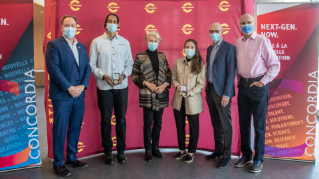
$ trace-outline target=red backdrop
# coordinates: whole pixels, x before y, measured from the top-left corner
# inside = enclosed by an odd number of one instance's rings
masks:
[[[162,42],[158,50],[165,53],[169,62],[171,69],[176,59],[183,57],[183,44],[187,39],[192,38],[198,42],[201,54],[206,60],[206,49],[212,42],[208,31],[212,23],[216,22],[220,22],[225,30],[223,39],[234,44],[237,38],[241,35],[238,22],[241,15],[245,13],[253,13],[254,1],[250,0],[190,1],[147,1],[117,0],[113,1],[99,0],[92,1],[76,0],[45,0],[45,44],[52,39],[57,38],[61,35],[61,30],[60,21],[63,15],[75,15],[78,19],[78,31],[76,36],[77,40],[86,45],[88,52],[91,43],[93,39],[103,34],[106,31],[103,29],[105,18],[109,13],[115,13],[119,16],[120,22],[120,27],[118,33],[129,41],[131,45],[133,57],[138,53],[147,49],[147,45],[144,39],[146,31],[154,29],[158,30],[162,38]],[[98,108],[96,89],[96,83],[93,76],[91,77],[85,100],[86,108],[78,147],[79,151],[78,157],[86,156],[102,152],[100,125],[100,112]],[[128,109],[126,117],[127,121],[127,137],[126,142],[128,151],[130,149],[144,148],[143,143],[143,121],[142,108],[139,107],[138,100],[138,89],[129,79],[129,90]],[[178,148],[176,129],[172,106],[168,106],[164,111],[162,128],[160,142],[160,147]],[[200,114],[200,133],[198,145],[198,149],[210,150],[214,150],[214,145],[213,130],[206,102],[204,102],[204,112]],[[52,133],[53,115],[52,104],[48,96],[49,75],[46,73],[46,95],[45,100],[47,119],[48,143],[49,157],[53,158],[52,147]],[[240,141],[237,105],[237,100],[235,96],[232,105],[233,133],[233,138],[232,155],[240,155]],[[112,133],[114,144],[114,150],[116,145],[115,130],[115,120],[112,120]],[[175,89],[171,89],[170,96],[171,101]],[[189,134],[188,125],[186,125],[187,134]]]

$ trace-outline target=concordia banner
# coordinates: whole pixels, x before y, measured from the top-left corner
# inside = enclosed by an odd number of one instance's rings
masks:
[[[41,164],[40,157],[37,121],[36,98],[34,80],[33,24],[33,1],[19,0],[8,1],[0,2],[0,32],[1,36],[0,43],[0,171],[36,166]]]
[[[90,1],[82,0],[45,0],[45,45],[50,40],[57,38],[61,36],[61,29],[60,20],[65,15],[73,15],[77,17],[78,21],[76,39],[86,46],[88,52],[93,39],[101,35],[106,31],[103,29],[106,16],[110,13],[115,13],[119,16],[120,22],[120,27],[117,33],[129,41],[131,46],[133,58],[135,58],[136,54],[146,50],[147,46],[145,39],[145,34],[151,30],[158,30],[163,40],[158,50],[165,54],[172,70],[175,61],[184,56],[183,49],[184,42],[191,37],[198,42],[202,57],[206,60],[207,47],[212,44],[209,32],[210,25],[215,22],[220,22],[224,30],[224,40],[234,44],[237,38],[241,36],[239,25],[239,18],[241,14],[246,13],[247,0],[232,0],[172,1],[164,1],[106,0],[94,0]],[[85,112],[78,146],[79,150],[78,157],[82,157],[102,152],[100,124],[100,112],[98,107],[96,82],[92,74],[90,81],[85,100]],[[144,148],[143,143],[143,116],[142,108],[139,107],[138,94],[138,88],[129,79],[129,87],[128,108],[126,116],[127,124],[127,134],[126,138],[127,150],[131,149]],[[178,148],[176,127],[173,113],[173,109],[170,105],[164,111],[162,128],[160,142],[160,147]],[[204,100],[204,112],[200,114],[200,131],[198,145],[198,149],[214,150],[214,138],[212,125],[206,101]],[[52,147],[52,133],[53,115],[52,104],[48,96],[49,82],[50,76],[46,72],[46,105],[49,157],[53,158]],[[232,155],[240,155],[240,141],[237,102],[237,98],[235,97],[232,104],[233,130],[234,134],[233,138]],[[116,144],[115,125],[115,116],[113,116],[112,123],[112,137],[115,151]],[[186,145],[189,140],[189,127],[186,120]],[[173,94],[175,89],[171,87],[170,94],[170,103],[172,100]],[[252,2],[249,7],[253,7],[253,0]],[[203,91],[203,100],[205,96]]]
[[[314,161],[317,103],[318,64],[319,7],[319,3],[310,3],[302,4],[257,4],[257,13],[258,33],[270,39],[273,47],[281,63],[281,69],[280,73],[277,77],[270,85],[270,97],[267,116],[265,156],[278,158]]]

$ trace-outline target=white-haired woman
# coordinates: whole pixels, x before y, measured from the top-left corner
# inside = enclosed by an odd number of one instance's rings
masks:
[[[171,80],[171,71],[168,62],[164,53],[157,51],[157,47],[161,42],[161,37],[157,31],[152,31],[147,33],[145,38],[148,46],[147,50],[136,55],[135,61],[133,66],[133,70],[131,78],[135,85],[139,87],[139,106],[143,108],[143,115],[144,125],[143,129],[144,133],[145,160],[149,162],[152,161],[152,156],[159,158],[164,158],[164,155],[160,151],[158,147],[162,122],[162,117],[164,108],[168,106],[169,101],[168,88],[170,88]],[[151,129],[153,124],[153,130]]]

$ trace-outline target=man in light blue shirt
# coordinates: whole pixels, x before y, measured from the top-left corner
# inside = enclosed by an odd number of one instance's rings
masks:
[[[110,165],[114,164],[114,158],[112,154],[112,150],[113,144],[111,136],[111,122],[113,107],[116,119],[116,131],[118,159],[119,163],[123,164],[127,162],[127,159],[124,153],[126,145],[125,143],[126,133],[126,121],[125,117],[127,109],[128,95],[128,76],[132,74],[133,60],[130,45],[126,39],[117,34],[116,30],[119,28],[119,17],[115,14],[109,14],[106,18],[104,28],[106,28],[106,32],[102,35],[94,39],[92,42],[90,50],[90,65],[92,69],[92,72],[95,77],[97,85],[98,104],[101,112],[101,123],[102,145],[104,149],[104,153],[106,154],[106,163]]]

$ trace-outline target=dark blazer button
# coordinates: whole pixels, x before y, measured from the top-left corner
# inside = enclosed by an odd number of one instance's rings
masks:
[[[78,79],[77,81],[79,81]]]

